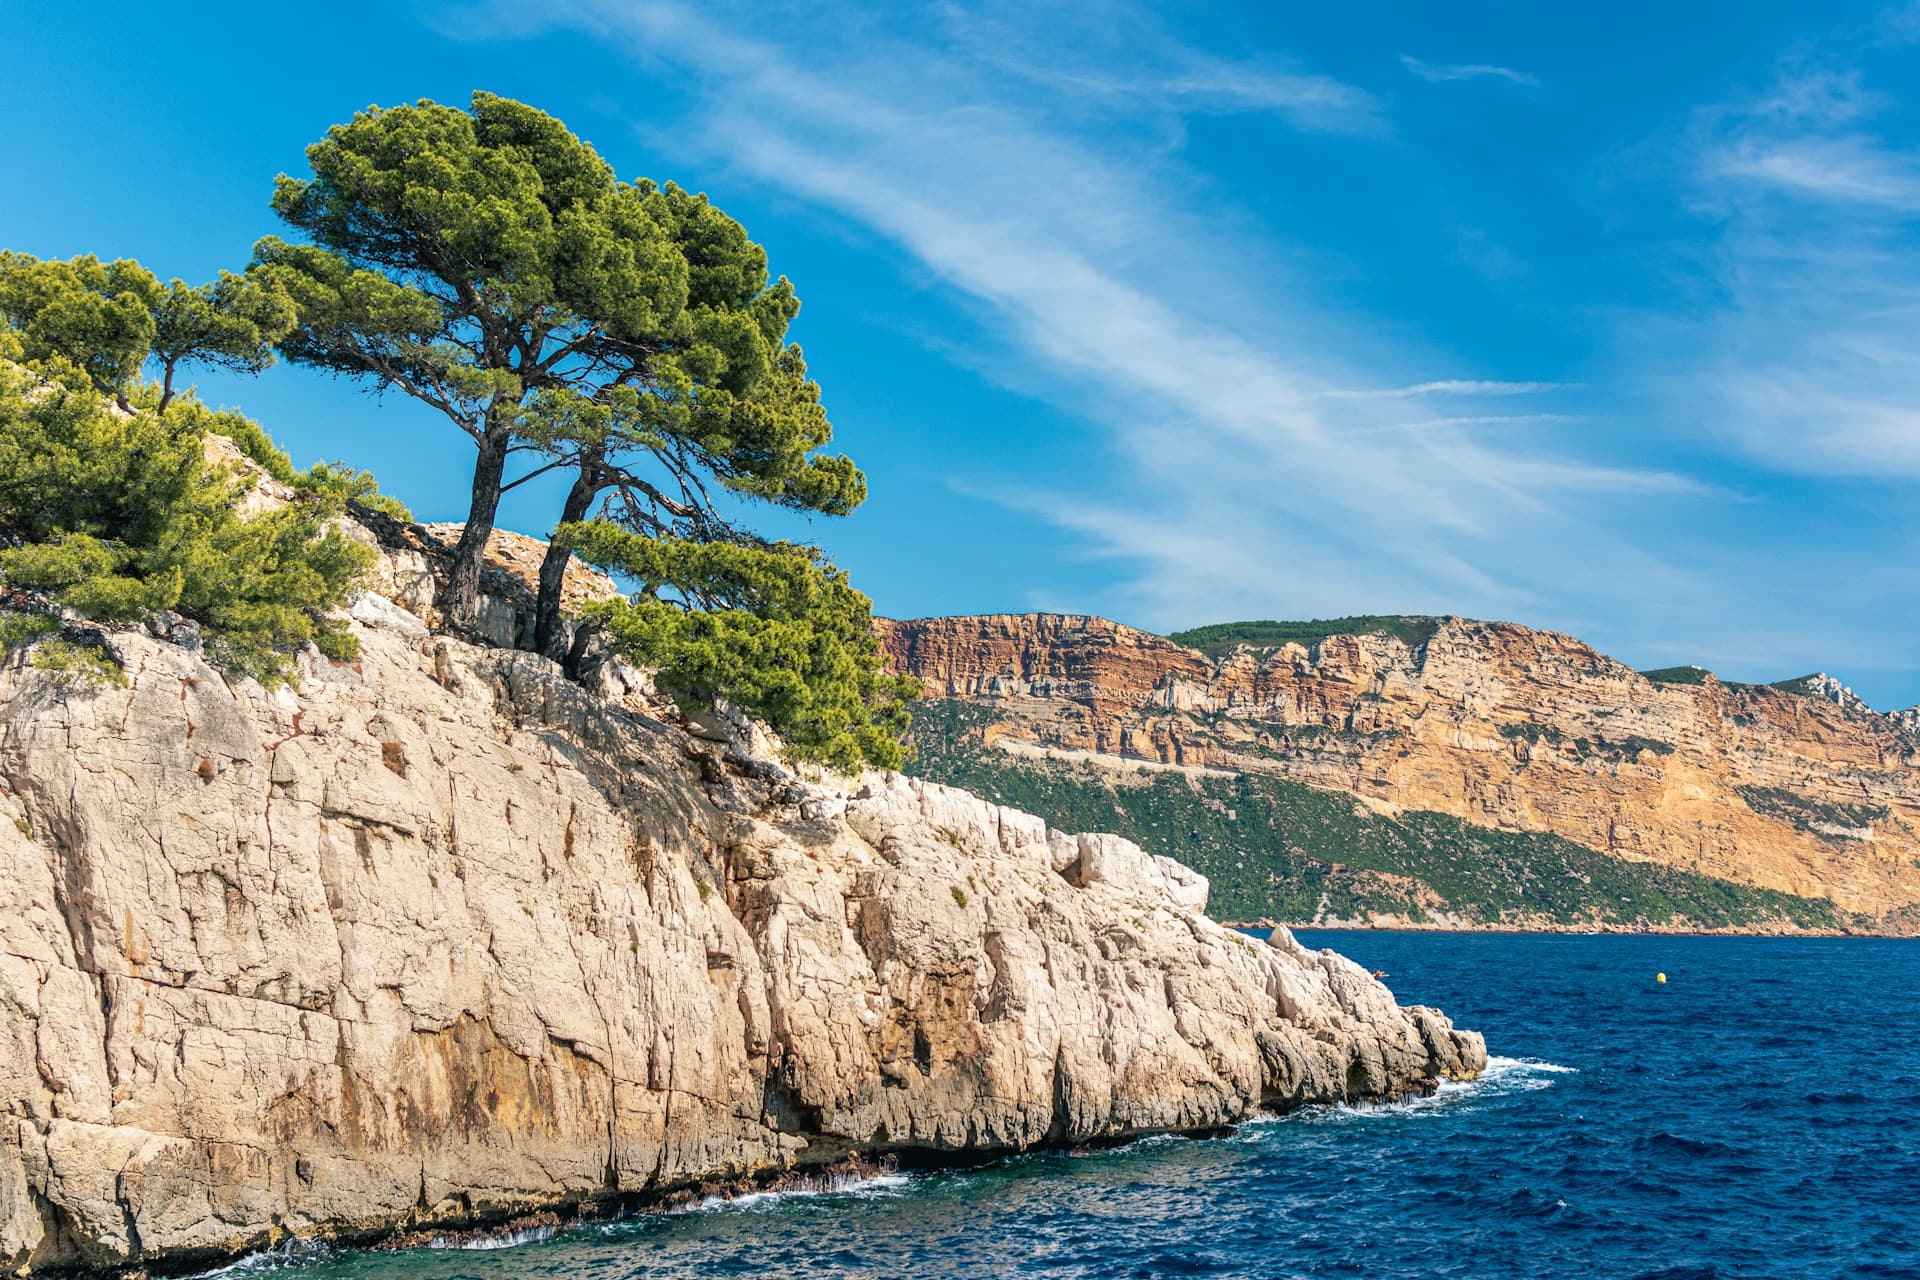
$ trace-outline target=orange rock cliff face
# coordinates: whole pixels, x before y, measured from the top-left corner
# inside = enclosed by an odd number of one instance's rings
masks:
[[[1486,827],[1552,833],[1595,850],[1833,903],[1907,932],[1920,894],[1920,741],[1913,713],[1879,714],[1824,676],[1788,689],[1723,683],[1703,672],[1694,683],[1657,683],[1569,636],[1501,623],[1436,618],[1429,640],[1414,646],[1387,634],[1333,635],[1310,645],[1231,649],[1218,658],[1101,618],[1035,614],[941,618],[882,623],[883,644],[896,669],[919,677],[929,697],[966,699],[992,708],[989,745],[1080,753],[1097,766],[1141,761],[1282,777],[1358,797],[1377,808],[1437,811]]]

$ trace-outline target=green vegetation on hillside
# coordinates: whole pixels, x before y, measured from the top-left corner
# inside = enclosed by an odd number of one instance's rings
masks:
[[[332,523],[355,492],[371,492],[371,478],[322,470],[299,476],[254,423],[137,377],[148,362],[164,362],[148,344],[163,327],[141,307],[166,305],[169,294],[147,291],[97,292],[150,277],[133,263],[117,263],[112,272],[0,254],[0,524],[10,544],[0,551],[0,586],[7,588],[7,648],[35,648],[34,665],[93,684],[119,679],[118,660],[102,630],[60,621],[56,609],[99,623],[127,623],[169,610],[207,628],[208,654],[216,663],[271,684],[286,678],[292,655],[308,641],[336,660],[354,656],[357,642],[334,613],[374,555]],[[213,433],[230,436],[296,489],[295,500],[277,509],[242,517],[236,500],[250,482],[208,459],[204,440]]]
[[[1673,754],[1676,749],[1671,743],[1634,734],[1617,740],[1598,735],[1568,739],[1564,733],[1551,725],[1532,723],[1511,723],[1500,726],[1498,731],[1503,737],[1570,750],[1575,757],[1583,759],[1599,758],[1630,762],[1645,752],[1664,757]]]
[[[1112,831],[1200,870],[1213,884],[1210,912],[1222,919],[1308,921],[1322,914],[1352,919],[1383,911],[1418,921],[1449,911],[1478,924],[1529,917],[1563,924],[1638,923],[1728,927],[1783,920],[1814,928],[1842,923],[1834,905],[1659,866],[1626,861],[1549,834],[1504,832],[1428,811],[1391,817],[1366,811],[1353,797],[1271,777],[1198,775],[1163,770],[1123,783],[1089,765],[1012,757],[980,746],[978,731],[993,720],[991,711],[958,700],[919,703],[912,735],[916,773],[1040,815],[1058,829]]]
[[[1334,635],[1383,633],[1397,638],[1410,647],[1418,647],[1430,639],[1437,629],[1440,619],[1428,617],[1365,616],[1321,620],[1299,621],[1256,620],[1213,624],[1169,634],[1166,639],[1216,657],[1241,644],[1264,649],[1290,643],[1311,645]]]
[[[1756,813],[1785,821],[1830,843],[1843,845],[1850,837],[1841,832],[1860,830],[1889,817],[1890,810],[1883,806],[1859,805],[1820,801],[1783,788],[1743,785],[1735,788],[1749,808]]]
[[[1703,668],[1692,665],[1684,665],[1643,671],[1639,673],[1646,679],[1655,683],[1690,685],[1702,685],[1713,673]]]

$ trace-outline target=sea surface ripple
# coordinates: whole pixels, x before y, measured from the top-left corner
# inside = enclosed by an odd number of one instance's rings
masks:
[[[1703,1280],[1731,1277],[1920,1277],[1920,943],[1884,940],[1302,933],[1308,946],[1331,946],[1379,970],[1403,1002],[1433,1004],[1486,1035],[1494,1058],[1485,1078],[1412,1103],[1376,1108],[1314,1108],[1245,1125],[1225,1139],[1154,1138],[1099,1152],[1030,1154],[974,1170],[892,1175],[829,1193],[763,1195],[569,1229],[501,1249],[261,1256],[223,1270],[229,1275],[289,1271],[306,1280],[543,1277],[604,1280],[742,1277],[1590,1277]]]

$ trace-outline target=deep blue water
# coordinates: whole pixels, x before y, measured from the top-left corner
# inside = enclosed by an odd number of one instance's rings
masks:
[[[1504,936],[1302,932],[1308,946],[1330,945],[1379,970],[1403,1002],[1433,1004],[1486,1033],[1495,1062],[1486,1079],[1413,1104],[1373,1110],[1314,1109],[1245,1126],[1231,1137],[1201,1141],[1159,1137],[1101,1153],[1029,1155],[976,1171],[904,1175],[842,1192],[758,1197],[688,1212],[576,1227],[553,1238],[508,1249],[338,1256],[300,1265],[302,1279],[547,1276],[571,1278],[1360,1276],[1373,1277],[1920,1277],[1920,944],[1896,941]]]

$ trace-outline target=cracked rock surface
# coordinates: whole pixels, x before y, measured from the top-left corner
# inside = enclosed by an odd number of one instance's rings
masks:
[[[1263,944],[1206,919],[1204,879],[1113,836],[1070,836],[961,792],[877,773],[847,786],[807,783],[774,764],[568,682],[544,658],[437,637],[400,605],[369,595],[352,610],[363,656],[348,666],[312,660],[297,692],[230,683],[192,651],[133,632],[115,635],[128,686],[66,689],[18,658],[0,673],[0,1267],[27,1270],[210,1262],[296,1234],[365,1240],[395,1229],[449,1225],[890,1151],[986,1152],[1225,1125],[1263,1107],[1394,1095],[1482,1069],[1484,1044],[1432,1010],[1405,1007],[1349,960],[1303,949],[1283,930]]]

